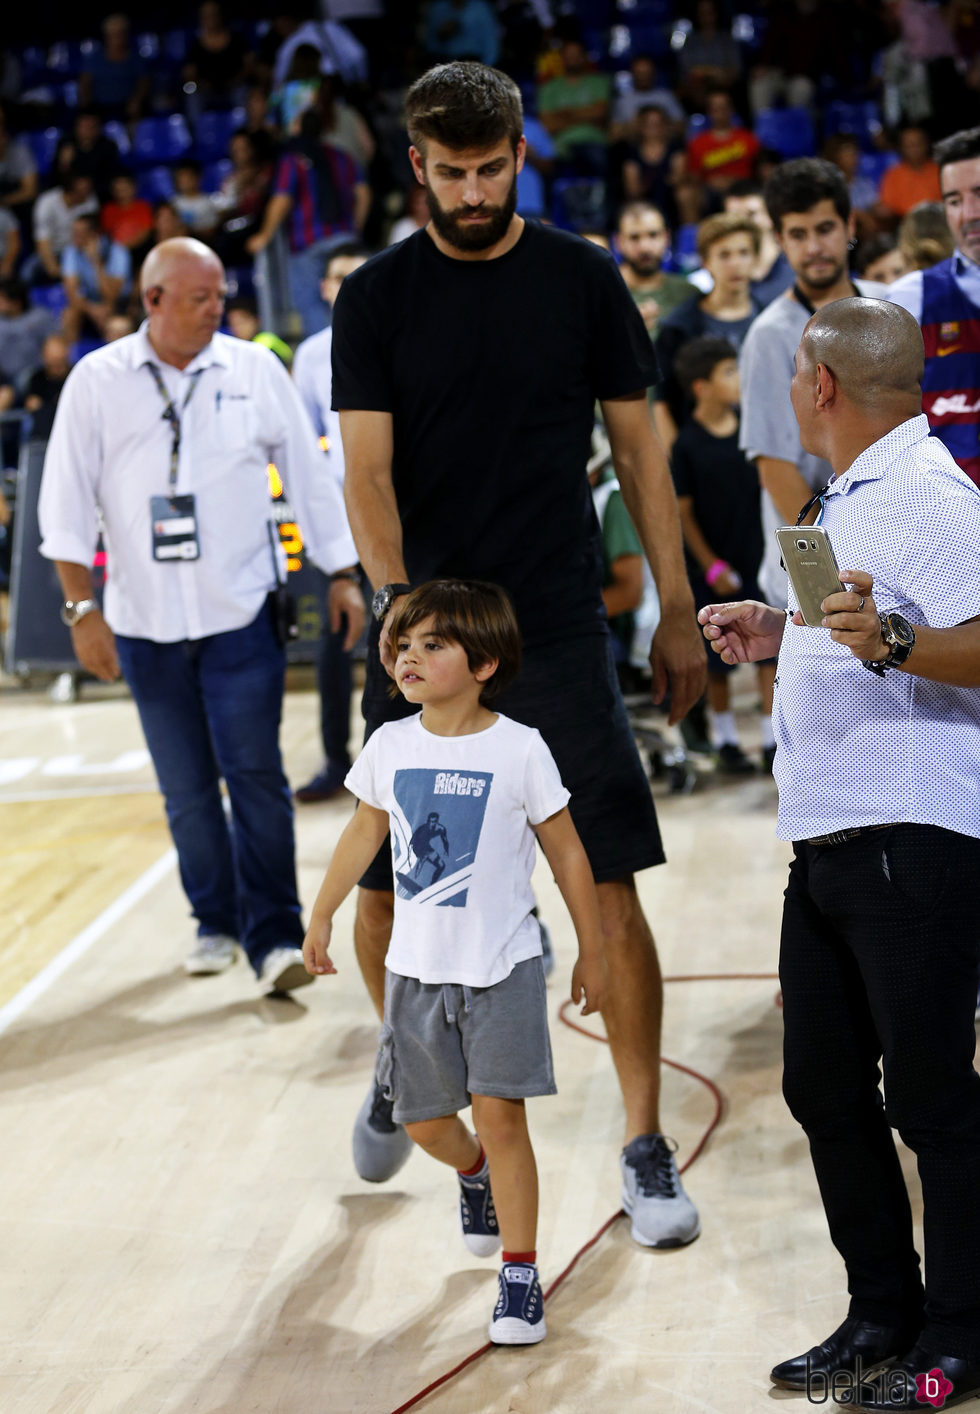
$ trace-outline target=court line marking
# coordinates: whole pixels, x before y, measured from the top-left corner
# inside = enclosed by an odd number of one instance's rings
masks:
[[[169,849],[73,939],[29,982],[0,1009],[0,1036],[120,919],[154,887],[171,869],[176,862],[176,850]]]
[[[28,803],[65,800],[92,797],[105,797],[141,794],[160,794],[156,783],[146,782],[127,785],[85,786],[69,788],[15,792],[0,792],[0,804]]]

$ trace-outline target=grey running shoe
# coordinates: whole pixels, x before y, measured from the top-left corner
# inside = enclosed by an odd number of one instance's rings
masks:
[[[352,1149],[354,1164],[358,1174],[364,1181],[380,1183],[392,1178],[403,1166],[412,1150],[413,1144],[403,1126],[393,1121],[392,1114],[392,1101],[387,1099],[382,1088],[375,1080],[356,1118],[352,1138]]]
[[[694,1240],[701,1230],[697,1212],[681,1185],[673,1150],[663,1135],[649,1134],[636,1137],[621,1153],[622,1187],[621,1200],[625,1210],[632,1220],[631,1235],[641,1245],[663,1249],[680,1247]]]
[[[258,975],[259,986],[266,994],[284,994],[310,984],[314,981],[314,977],[306,970],[301,949],[293,946],[281,946],[271,950],[263,960]]]

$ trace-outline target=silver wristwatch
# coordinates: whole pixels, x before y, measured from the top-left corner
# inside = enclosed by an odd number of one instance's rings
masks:
[[[63,603],[60,614],[63,623],[70,627],[74,627],[84,617],[91,612],[99,608],[98,601],[90,598],[77,601],[68,600]]]

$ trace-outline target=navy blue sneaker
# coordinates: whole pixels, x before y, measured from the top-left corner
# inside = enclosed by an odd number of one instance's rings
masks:
[[[491,1343],[502,1345],[536,1344],[545,1338],[544,1300],[536,1266],[525,1263],[506,1263],[499,1274],[499,1295],[488,1330]]]
[[[457,1174],[460,1189],[459,1204],[460,1223],[464,1244],[472,1254],[482,1257],[493,1255],[500,1248],[501,1242],[490,1184],[488,1164],[486,1160],[478,1174],[471,1176]]]

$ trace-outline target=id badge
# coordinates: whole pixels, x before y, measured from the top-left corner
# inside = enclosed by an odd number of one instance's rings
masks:
[[[200,556],[195,507],[195,498],[192,493],[168,496],[153,496],[150,503],[152,535],[152,553],[154,561],[196,561]]]

